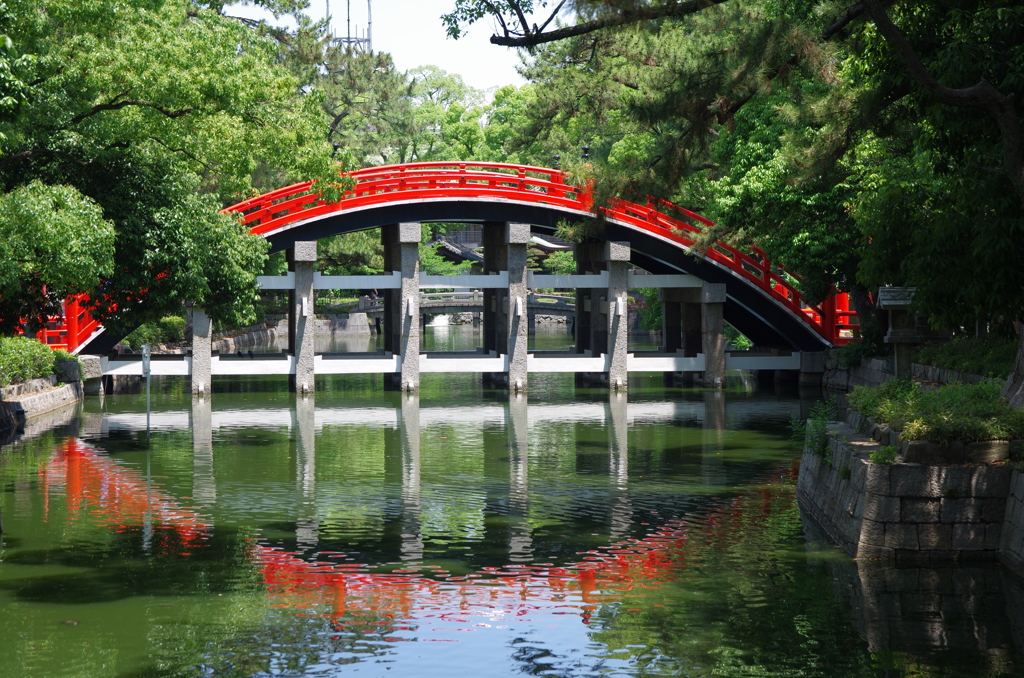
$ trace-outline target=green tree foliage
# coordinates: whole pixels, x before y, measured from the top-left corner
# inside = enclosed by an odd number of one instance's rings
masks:
[[[11,334],[17,329],[19,317],[27,320],[30,333],[46,322],[46,316],[59,313],[62,301],[69,295],[91,290],[102,276],[109,276],[114,268],[113,252],[114,232],[112,224],[103,218],[102,211],[95,202],[69,186],[48,186],[36,180],[0,196],[0,263],[0,333]]]
[[[1020,286],[1024,182],[1019,97],[1024,69],[1024,8],[1009,0],[867,3],[839,3],[826,0],[639,3],[628,0],[576,1],[574,24],[549,23],[545,17],[562,3],[459,0],[445,19],[453,36],[478,18],[491,17],[499,29],[491,42],[533,48],[536,58],[528,73],[536,93],[530,107],[530,136],[554,149],[591,145],[593,167],[576,162],[576,173],[597,178],[599,195],[661,196],[702,212],[719,222],[703,245],[720,236],[762,247],[771,259],[794,271],[811,302],[825,295],[832,285],[856,292],[854,301],[865,320],[871,308],[867,293],[881,284],[906,284],[918,287],[917,306],[939,326],[973,325],[975,318],[1008,326],[1024,312],[1024,289]]]
[[[97,204],[114,228],[113,244],[97,262],[115,260],[115,267],[92,285],[97,313],[108,326],[126,326],[176,313],[184,301],[204,305],[219,321],[244,322],[252,317],[256,275],[261,270],[267,246],[230,218],[217,213],[221,207],[254,192],[253,179],[260,167],[272,167],[290,179],[313,178],[330,197],[340,189],[317,93],[301,94],[298,81],[279,64],[279,47],[271,32],[222,14],[224,3],[197,3],[186,0],[136,0],[128,4],[113,0],[7,0],[2,11],[9,44],[1,59],[22,89],[4,81],[5,114],[0,119],[0,189],[10,195],[31,184],[71,187],[81,195],[67,204]],[[291,11],[302,2],[266,2],[275,12]]]

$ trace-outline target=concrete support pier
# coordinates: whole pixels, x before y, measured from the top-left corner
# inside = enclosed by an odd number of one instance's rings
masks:
[[[384,349],[400,357],[400,372],[393,374],[385,375],[385,390],[417,391],[419,387],[419,358],[421,339],[419,300],[419,245],[422,235],[422,225],[417,222],[406,222],[382,227],[382,234],[386,270],[390,272],[399,271],[401,278],[401,289],[385,290]]]
[[[288,251],[289,268],[294,272],[294,289],[289,291],[289,349],[295,360],[295,373],[289,377],[289,385],[291,392],[310,393],[315,391],[314,374],[314,355],[315,351],[314,270],[317,254],[316,241],[297,241],[294,247]]]
[[[701,291],[701,340],[705,361],[705,369],[702,384],[706,387],[723,388],[725,381],[725,366],[724,307],[726,300],[726,285],[722,283],[705,283]]]
[[[601,309],[607,313],[605,328],[607,329],[606,352],[610,357],[607,377],[609,389],[618,390],[625,389],[627,385],[628,315],[628,276],[631,252],[629,243],[608,241],[605,246],[605,259],[609,276],[607,295],[607,304]]]
[[[212,391],[212,324],[210,318],[202,308],[193,308],[191,312],[193,332],[192,345],[191,390],[192,395],[209,395]]]
[[[508,358],[508,385],[510,390],[518,392],[525,391],[527,387],[527,362],[529,323],[528,319],[527,248],[531,235],[529,224],[519,223],[510,223],[505,226],[504,244],[506,248],[506,260],[509,279],[508,294],[504,316],[505,325],[504,329],[506,350]]]

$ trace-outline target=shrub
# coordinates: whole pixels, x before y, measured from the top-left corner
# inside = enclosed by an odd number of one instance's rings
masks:
[[[964,372],[1001,378],[1007,377],[1011,371],[1018,346],[1018,339],[993,336],[984,338],[959,337],[947,342],[927,345],[917,350],[914,355],[914,362]]]
[[[895,463],[897,454],[895,446],[886,445],[869,455],[872,462],[878,464],[891,464]]]
[[[894,380],[878,387],[856,387],[849,397],[850,406],[899,432],[903,440],[929,440],[939,443],[961,440],[967,443],[987,440],[1014,439],[1024,436],[1024,412],[1013,408],[1000,397],[1000,384],[986,383],[975,385],[951,384],[932,391],[924,391],[911,382]]]
[[[55,362],[80,362],[77,356],[63,349],[58,349],[53,351]]]
[[[53,373],[55,359],[54,353],[50,348],[36,340],[23,337],[0,338],[0,386],[5,386],[47,376]]]

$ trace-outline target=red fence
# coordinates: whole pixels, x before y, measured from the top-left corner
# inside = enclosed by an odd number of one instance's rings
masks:
[[[37,330],[36,336],[38,340],[55,350],[62,349],[69,351],[73,351],[83,344],[100,327],[100,323],[92,317],[83,303],[88,299],[87,295],[76,295],[65,300],[63,314],[59,316],[51,316],[45,326]]]

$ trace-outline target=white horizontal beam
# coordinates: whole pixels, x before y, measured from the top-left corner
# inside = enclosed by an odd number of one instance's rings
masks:
[[[726,353],[726,370],[801,370],[801,353],[796,352],[789,356],[767,355],[755,355],[745,356]]]
[[[633,354],[627,354],[627,371],[634,372],[701,372],[705,370],[705,354],[699,354],[695,357],[665,355],[667,356],[637,356]]]
[[[419,285],[420,289],[444,288],[489,289],[499,289],[508,287],[508,271],[503,271],[496,274],[442,275],[431,275],[421,272]]]
[[[527,286],[531,288],[595,288],[608,287],[609,276],[607,271],[602,271],[598,274],[583,274],[561,275],[539,274],[529,271],[527,275]]]
[[[433,358],[426,354],[420,354],[419,367],[421,373],[469,373],[508,372],[508,355],[484,356],[470,354],[465,357],[453,357]]]
[[[104,355],[101,359],[101,369],[103,375],[127,376],[143,376],[142,357],[140,356],[125,360],[111,359]],[[155,376],[189,376],[191,372],[191,356],[179,356],[179,360],[150,360],[150,375]]]
[[[314,374],[384,374],[397,373],[401,371],[399,357],[394,355],[387,355],[383,357],[362,357],[354,358],[316,355],[314,359]]]
[[[544,356],[540,357],[528,353],[527,360],[527,371],[541,373],[567,373],[590,372],[606,372],[610,361],[607,355],[596,357],[583,356],[573,357],[563,355],[559,356]]]
[[[217,376],[268,375],[288,375],[295,374],[295,368],[296,360],[294,356],[285,354],[277,354],[271,359],[228,358],[224,360],[222,356],[213,356],[211,362],[211,375]]]
[[[290,290],[295,288],[295,276],[294,272],[290,271],[284,275],[268,276],[258,276],[257,280],[261,288],[266,290],[273,289],[281,289]]]
[[[401,272],[393,272],[388,274],[374,275],[343,275],[339,276],[325,275],[314,271],[314,289],[401,289]]]
[[[704,281],[696,276],[685,274],[646,274],[642,275],[630,273],[627,277],[627,285],[629,289],[644,288],[701,288]]]

